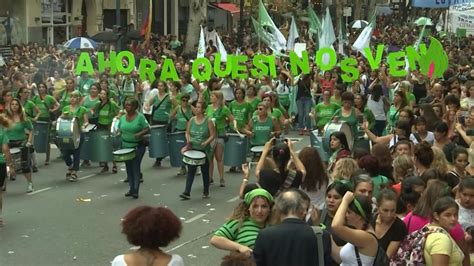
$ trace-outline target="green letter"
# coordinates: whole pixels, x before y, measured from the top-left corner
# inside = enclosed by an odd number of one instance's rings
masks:
[[[93,75],[94,73],[93,67],[89,53],[85,52],[82,52],[78,60],[77,64],[75,68],[75,73],[76,75],[80,75],[82,72],[86,72],[90,75]]]
[[[372,70],[374,70],[378,69],[381,62],[384,49],[384,45],[383,44],[379,44],[377,47],[376,54],[376,58],[374,59],[370,48],[365,48],[364,51],[366,57],[370,65]]]
[[[174,81],[179,81],[179,78],[177,73],[173,62],[172,59],[168,58],[163,62],[160,78],[161,81],[165,81],[170,79]],[[156,67],[156,62],[153,61],[155,65]],[[153,76],[154,78],[154,73]]]
[[[124,74],[128,74],[132,72],[134,70],[135,66],[135,59],[133,54],[129,51],[122,51],[117,55],[116,60],[116,66],[118,71],[124,73]],[[124,67],[122,61],[125,56],[128,60],[128,64],[127,68]]]
[[[342,74],[341,77],[345,83],[346,81],[347,83],[352,82],[358,79],[360,74],[357,67],[357,61],[355,58],[349,57],[351,58],[346,58],[341,61],[341,70],[346,73],[350,74],[352,75]]]
[[[229,76],[231,72],[230,64],[227,64],[225,61],[225,70],[222,70],[221,67],[221,55],[222,54],[219,53],[215,54],[214,63],[214,73],[219,77],[223,78]],[[228,55],[227,60],[228,62],[233,60],[232,59],[233,55]]]
[[[252,76],[257,78],[261,78],[268,75],[268,66],[263,62],[261,61],[267,60],[267,56],[266,56],[262,54],[256,54],[252,60],[254,68],[251,69],[251,74]]]
[[[232,78],[233,79],[237,78],[242,79],[244,79],[248,77],[247,70],[247,68],[245,64],[248,59],[248,57],[247,56],[237,55],[235,57],[234,55],[231,62]],[[238,63],[243,63],[243,65],[242,65]]]
[[[157,64],[156,61],[148,59],[142,59],[140,60],[139,69],[139,76],[141,80],[146,80],[147,78],[150,82],[150,84],[154,82],[156,78],[155,74],[153,73],[155,72],[157,68]]]
[[[319,49],[316,55],[316,63],[319,67],[321,70],[326,71],[333,69],[337,62],[337,58],[336,53],[332,48],[327,47]],[[325,57],[326,53],[329,58]]]
[[[104,56],[104,52],[98,52],[97,56],[98,62],[98,70],[100,73],[104,72],[106,68],[110,68],[110,74],[115,74],[116,72],[116,53],[115,51],[111,51],[109,54],[109,58],[107,60]]]
[[[417,61],[419,65],[419,63],[421,58],[421,56],[426,54],[426,45],[423,43],[421,43],[419,49],[420,47],[420,52],[419,54],[413,46],[410,46],[406,47],[406,50],[408,62],[411,71],[417,70],[416,69],[416,65]]]
[[[302,51],[302,58],[299,58],[297,54],[293,51],[290,51],[290,65],[292,74],[295,76],[299,75],[299,70],[301,70],[303,74],[308,74],[310,71],[309,64],[308,55],[307,51]]]
[[[204,57],[202,58],[198,58],[193,62],[192,67],[192,71],[194,78],[200,82],[203,81],[209,81],[212,73],[212,67],[210,62],[208,58]],[[202,74],[199,70],[199,66],[202,64],[204,66],[204,70]]]
[[[402,77],[406,75],[407,73],[405,69],[404,70],[405,62],[405,52],[401,51],[402,52],[394,52],[389,54],[388,58],[389,68],[389,72],[391,76],[396,77]],[[402,60],[397,60],[400,59]],[[401,69],[399,68],[402,67]]]

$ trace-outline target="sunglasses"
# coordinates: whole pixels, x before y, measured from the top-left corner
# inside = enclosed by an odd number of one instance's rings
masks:
[[[262,108],[258,108],[259,111],[264,111],[266,109]]]

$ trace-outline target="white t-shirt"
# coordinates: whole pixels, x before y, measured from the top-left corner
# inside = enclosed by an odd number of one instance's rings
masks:
[[[459,208],[459,212],[458,214],[459,216],[458,221],[464,230],[471,226],[474,226],[474,209],[467,209],[460,205],[458,201]]]
[[[434,133],[429,131],[427,131],[427,135],[423,140],[427,142],[432,145],[433,145],[435,139],[434,138]],[[410,140],[415,144],[417,144],[419,143],[414,134],[413,132],[410,136]]]
[[[172,257],[170,261],[167,265],[170,266],[184,266],[184,262],[180,255],[172,254]],[[117,255],[111,263],[112,266],[127,266],[126,261],[125,263],[124,255]]]
[[[358,266],[358,264],[354,246],[350,243],[346,243],[340,250],[341,266]],[[365,266],[373,265],[374,261],[375,261],[375,257],[368,256],[363,254],[362,254],[359,249],[359,254],[362,265]]]

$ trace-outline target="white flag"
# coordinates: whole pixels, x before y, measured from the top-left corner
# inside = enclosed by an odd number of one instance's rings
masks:
[[[197,54],[197,58],[203,58],[205,56],[206,46],[204,36],[204,32],[202,26],[200,26],[200,35],[198,49]]]
[[[260,26],[264,28],[266,32],[268,32],[272,34],[275,40],[277,49],[280,50],[285,49],[287,41],[286,40],[284,36],[279,29],[278,29],[269,15],[266,9],[261,0],[259,2],[259,15],[258,19]]]
[[[217,42],[218,49],[220,54],[221,54],[221,62],[227,62],[227,53],[223,44],[221,41],[221,40],[218,34],[216,34]]]
[[[354,43],[352,47],[356,50],[362,53],[365,58],[365,54],[364,49],[370,47],[370,43],[374,27],[374,23],[375,22],[371,21],[368,26],[365,27],[358,37]]]
[[[292,15],[292,17],[289,34],[287,44],[287,50],[293,50],[295,45],[295,41],[299,36],[297,28],[294,17]]]
[[[336,40],[336,38],[334,30],[330,13],[329,8],[326,8],[326,14],[323,20],[322,25],[322,32],[319,39],[319,48],[329,47],[333,46],[332,45]]]

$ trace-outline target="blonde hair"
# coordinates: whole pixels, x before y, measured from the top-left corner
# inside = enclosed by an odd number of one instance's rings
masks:
[[[223,107],[224,105],[224,100],[223,93],[220,91],[213,91],[209,93],[211,94],[209,95],[214,95],[217,99],[219,107]]]
[[[406,177],[412,175],[413,175],[414,169],[414,163],[411,157],[405,154],[403,154],[398,156],[393,160],[394,178],[401,177]]]
[[[433,153],[433,161],[430,167],[431,168],[437,169],[440,173],[444,175],[445,174],[449,171],[450,168],[449,163],[446,158],[444,153],[440,148],[433,146],[432,148],[431,146]]]
[[[339,179],[343,179],[350,180],[350,179],[352,175],[355,171],[359,170],[359,167],[357,163],[354,159],[350,158],[342,158],[336,162],[332,175],[333,180]]]

